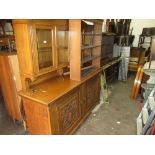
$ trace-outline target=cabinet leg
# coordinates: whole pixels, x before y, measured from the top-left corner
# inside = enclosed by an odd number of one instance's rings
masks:
[[[26,122],[23,120],[23,125],[26,132],[27,129]]]

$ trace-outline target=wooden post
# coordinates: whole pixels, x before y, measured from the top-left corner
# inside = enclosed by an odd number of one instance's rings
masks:
[[[69,32],[70,30],[69,37],[69,44],[70,60],[70,79],[73,80],[80,81],[81,79],[81,20],[76,20],[72,19],[74,20],[69,20]]]

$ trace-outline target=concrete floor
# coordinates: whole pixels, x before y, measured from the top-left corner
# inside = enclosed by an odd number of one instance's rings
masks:
[[[106,104],[102,104],[100,108],[97,112],[91,114],[88,118],[81,126],[77,131],[75,134],[78,135],[135,135],[136,133],[136,119],[139,113],[138,109],[137,111],[136,101],[134,101],[130,99],[131,89],[132,88],[135,77],[135,75],[130,75],[127,82],[116,82],[111,84],[109,90],[110,88],[110,104],[104,105]]]
[[[110,85],[110,104],[107,105],[103,104],[101,106],[95,113],[90,114],[90,115],[86,120],[78,129],[75,134],[76,135],[132,135],[136,134],[136,119],[139,113],[137,109],[135,101],[130,100],[130,96],[131,90],[135,76],[136,75],[131,75],[128,80],[127,82],[115,82]],[[15,123],[11,120],[7,114],[5,109],[4,104],[0,103],[0,134],[3,135],[9,134],[10,135],[16,135],[25,134],[24,128],[22,126]],[[3,101],[1,100],[0,100],[1,103]]]
[[[12,120],[7,113],[5,107],[3,103],[3,100],[0,92],[0,135],[18,135],[25,134],[24,128],[18,123],[13,122]]]

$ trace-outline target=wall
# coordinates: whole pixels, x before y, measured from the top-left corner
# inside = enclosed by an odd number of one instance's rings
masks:
[[[132,19],[130,27],[131,29],[133,26],[133,33],[131,34],[135,35],[135,39],[133,45],[133,46],[137,47],[138,46],[139,36],[142,32],[143,28],[150,27],[155,27],[155,19]]]

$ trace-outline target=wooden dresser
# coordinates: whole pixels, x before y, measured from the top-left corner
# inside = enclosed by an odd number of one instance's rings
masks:
[[[22,98],[24,110],[23,118],[25,118],[25,120],[29,134],[72,134],[91,111],[98,102],[99,104],[100,94],[100,58],[101,50],[102,28],[102,20],[81,20],[13,20],[13,24],[16,43],[20,68],[20,72],[23,90],[19,93]]]
[[[96,105],[99,103],[100,96],[100,80],[99,71],[98,71],[92,75],[84,80],[79,82],[75,81],[69,79],[69,76],[63,78],[59,77],[53,78],[45,82],[41,83],[34,87],[33,92],[30,90],[25,91],[21,91],[20,94],[23,98],[23,103],[25,111],[26,117],[26,121],[28,132],[31,134],[70,134],[74,132],[80,124],[88,115],[94,107]]]

